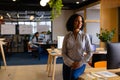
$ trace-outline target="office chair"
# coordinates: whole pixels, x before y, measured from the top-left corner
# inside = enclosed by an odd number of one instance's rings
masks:
[[[33,57],[37,58],[37,56],[40,61],[40,56],[37,49],[35,48],[30,47],[30,42],[27,43],[28,53],[30,53]]]
[[[107,69],[116,69],[120,68],[120,42],[116,42],[112,43],[108,42],[110,43],[107,43],[107,56],[106,54],[107,60]]]

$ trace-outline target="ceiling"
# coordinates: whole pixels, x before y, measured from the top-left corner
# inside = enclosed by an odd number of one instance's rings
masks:
[[[11,21],[9,22],[18,21],[25,21],[23,22],[28,21],[30,21],[30,16],[35,16],[34,20],[32,21],[38,21],[43,19],[44,20],[49,20],[50,18],[50,12],[51,8],[50,10],[48,3],[45,7],[40,6],[40,0],[16,0],[16,2],[14,2],[11,0],[0,0],[0,15],[2,15],[4,19],[4,21]],[[99,0],[64,0],[62,1],[64,6],[63,7],[62,9],[65,10],[70,10],[77,9],[84,6],[97,1]],[[79,1],[79,4],[76,4],[76,1]],[[9,16],[10,14],[11,18]]]

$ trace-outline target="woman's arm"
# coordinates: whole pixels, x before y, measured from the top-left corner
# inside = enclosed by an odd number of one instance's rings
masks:
[[[69,58],[67,54],[67,42],[68,36],[67,34],[64,38],[62,48],[62,53],[63,59],[65,64],[69,66],[73,66],[72,65],[74,61]]]
[[[92,48],[89,36],[86,34],[86,38],[85,41],[86,39],[85,46],[85,50],[86,48],[85,52],[86,51],[85,57],[85,61],[88,62],[92,56]]]

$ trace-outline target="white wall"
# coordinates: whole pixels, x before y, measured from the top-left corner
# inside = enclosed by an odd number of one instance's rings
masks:
[[[57,36],[63,36],[67,33],[66,26],[66,22],[70,16],[74,13],[74,11],[68,10],[63,10],[61,15],[58,17],[54,19],[53,24],[53,35],[52,33],[53,37],[53,40],[57,40]],[[99,33],[100,29],[100,24],[98,23],[86,23],[86,32],[91,35],[92,35],[92,39],[93,37],[92,42],[95,44],[99,44],[99,40],[96,35],[96,33]],[[87,19],[90,20],[99,20],[100,18],[100,10],[99,9],[95,9],[91,10],[93,9],[88,9],[87,12]],[[82,13],[80,13],[80,12],[79,11],[75,13],[79,13],[82,15],[84,14]]]
[[[96,37],[96,33],[100,33],[100,23],[98,22],[94,22],[88,23],[87,21],[86,26],[86,32],[92,36],[92,43],[95,44],[99,44],[99,40],[97,36]],[[87,9],[87,20],[100,20],[100,9]]]
[[[100,9],[87,9],[87,11],[86,16],[87,20],[100,20]]]
[[[66,27],[66,23],[68,19],[73,13],[73,11],[71,10],[62,10],[62,12],[60,16],[54,19],[53,24],[53,32],[52,37],[53,35],[53,40],[57,40],[57,36],[64,36],[67,32]]]
[[[96,37],[96,33],[100,33],[100,24],[98,23],[86,23],[86,32],[90,35],[92,36],[92,43],[95,44],[99,44],[99,40],[97,36]]]

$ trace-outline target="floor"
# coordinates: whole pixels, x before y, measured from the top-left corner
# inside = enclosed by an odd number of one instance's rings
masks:
[[[46,65],[26,65],[24,66],[7,66],[6,70],[5,71],[5,67],[2,66],[0,70],[0,80],[51,80],[51,77],[48,77],[46,70]],[[62,64],[58,64],[57,63],[56,68],[55,80],[62,80]]]

